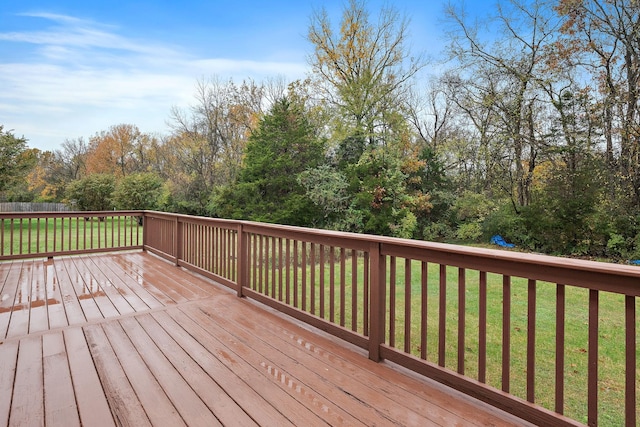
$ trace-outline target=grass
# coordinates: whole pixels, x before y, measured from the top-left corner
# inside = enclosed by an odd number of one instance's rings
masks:
[[[0,220],[0,254],[5,255],[26,253],[33,254],[60,251],[106,248],[136,245],[142,242],[142,227],[138,227],[136,217],[127,217],[113,216],[104,218],[81,218],[29,219]]]

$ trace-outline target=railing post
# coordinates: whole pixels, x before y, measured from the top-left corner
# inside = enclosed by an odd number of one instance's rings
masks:
[[[175,265],[179,267],[179,260],[181,259],[183,250],[182,245],[183,240],[182,236],[183,232],[183,228],[182,224],[179,220],[179,216],[175,215],[175,224],[174,245]]]
[[[147,244],[148,228],[148,219],[146,216],[146,211],[142,211],[142,217],[143,239],[143,250],[146,251]],[[120,224],[120,217],[118,220]]]
[[[239,222],[237,229],[237,270],[237,297],[243,297],[243,287],[247,285],[247,280],[249,276],[249,266],[250,264],[248,258],[248,239],[243,230],[243,224]]]
[[[386,261],[383,255],[381,255],[381,244],[372,242],[370,246],[370,257],[371,261],[370,265],[371,271],[370,275],[371,279],[370,296],[370,315],[369,352],[369,358],[377,362],[381,360],[380,351],[380,347],[385,341],[385,314],[386,282]]]

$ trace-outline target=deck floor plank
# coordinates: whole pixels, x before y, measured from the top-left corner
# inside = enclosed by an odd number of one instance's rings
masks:
[[[110,407],[113,417],[118,425],[135,427],[152,425],[124,371],[105,333],[100,325],[89,325],[84,328],[85,335],[95,364],[98,375]]]
[[[26,335],[28,333],[29,325],[30,304],[31,286],[33,267],[33,262],[27,261],[23,263],[22,272],[19,277],[17,285],[15,289],[14,300],[12,309],[6,334],[7,338]]]
[[[44,381],[44,389],[45,425],[60,425],[64,424],[70,427],[80,425],[71,376],[64,340],[63,333],[61,331],[42,335],[42,342]]]
[[[236,342],[240,342],[260,354],[269,354],[268,368],[278,378],[285,378],[329,398],[335,407],[340,408],[351,414],[358,414],[358,420],[368,425],[381,424],[394,425],[398,423],[406,425],[413,424],[422,425],[435,422],[394,402],[382,393],[375,393],[364,384],[357,384],[353,379],[338,372],[335,368],[319,362],[304,351],[276,337],[269,337],[268,331],[262,331],[257,334],[251,332],[259,330],[258,322],[246,317],[240,312],[238,317],[230,320],[231,313],[225,309],[226,304],[201,306],[197,315],[199,320],[209,328],[219,328],[215,335],[222,335],[227,330],[235,329],[233,335]],[[370,403],[365,407],[361,406],[363,401]],[[385,413],[377,408],[386,408]]]
[[[31,426],[44,425],[44,396],[43,377],[42,354],[42,340],[40,336],[30,336],[20,340],[17,365],[13,389],[13,393],[10,412],[9,425],[21,426]]]
[[[360,367],[361,379],[354,378],[353,372],[347,369],[334,358],[328,363],[315,357],[315,348],[325,348],[331,345],[331,352],[335,351],[331,343],[325,342],[321,345],[309,346],[300,346],[297,340],[308,341],[309,337],[303,338],[305,334],[296,328],[296,340],[289,340],[287,336],[274,331],[279,320],[276,316],[259,323],[246,321],[241,310],[228,310],[226,304],[209,304],[200,306],[200,318],[203,323],[206,319],[202,314],[209,317],[211,323],[222,326],[221,331],[230,328],[234,323],[241,328],[234,334],[260,353],[271,355],[274,362],[279,366],[292,366],[292,374],[313,382],[311,386],[314,390],[323,391],[330,396],[330,389],[337,386],[345,398],[334,403],[343,408],[353,407],[355,412],[363,400],[371,404],[369,410],[357,413],[358,419],[370,425],[378,420],[384,420],[389,424],[452,425],[461,422],[459,418],[437,406],[426,406],[423,400],[419,406],[409,405],[411,398],[405,395],[403,399],[395,399],[383,390],[374,388],[377,378]],[[340,394],[333,393],[334,398]],[[449,417],[443,417],[442,412]]]
[[[0,349],[0,425],[8,425],[9,416],[13,392],[14,382],[17,364],[19,341],[12,341],[1,344]]]
[[[164,356],[184,379],[202,401],[223,425],[248,426],[254,426],[259,425],[234,401],[226,393],[189,355],[184,349],[177,344],[169,334],[149,313],[136,318],[150,338],[161,350]],[[127,328],[128,332],[132,330]]]
[[[60,268],[58,272],[58,277],[60,282],[65,284],[68,291],[67,295],[71,298],[75,296],[82,310],[83,316],[87,321],[102,320],[104,317],[85,282],[82,277],[82,273],[75,268],[75,264],[68,258],[63,258],[55,263],[60,265],[65,268]]]
[[[327,425],[322,420],[296,401],[291,402],[285,399],[286,395],[282,390],[272,388],[269,381],[259,376],[254,375],[254,371],[234,361],[206,332],[180,311],[172,310],[171,316],[166,312],[157,312],[152,314],[155,320],[162,324],[164,328],[171,336],[218,385],[232,400],[242,407],[247,414],[262,425],[304,425],[308,426],[321,425]]]
[[[54,329],[61,328],[69,325],[60,287],[53,262],[45,262],[45,281],[46,297],[49,322],[49,328]]]
[[[4,284],[0,298],[0,340],[6,337],[9,326],[17,292],[22,272],[23,261],[15,261],[10,264],[9,271],[5,279]]]
[[[288,348],[282,353],[306,366],[316,366],[316,370],[323,373],[326,378],[346,392],[373,404],[376,400],[381,401],[377,407],[385,409],[388,413],[380,415],[395,421],[405,421],[408,425],[422,422],[446,426],[459,424],[461,422],[481,426],[491,423],[490,417],[485,417],[482,411],[472,419],[461,419],[456,410],[455,403],[445,397],[438,399],[443,394],[430,392],[423,382],[412,381],[408,377],[402,387],[397,387],[393,393],[388,393],[388,380],[389,370],[383,365],[372,361],[360,354],[350,350],[341,345],[335,345],[323,340],[319,345],[319,335],[299,329],[282,317],[266,314],[270,321],[253,322],[239,310],[229,310],[227,304],[209,303],[201,306],[201,311],[212,317],[214,323],[229,328],[235,323],[248,338],[259,337],[266,345],[276,348]],[[263,351],[269,354],[274,352],[267,347]]]
[[[119,322],[108,322],[101,325],[127,377],[152,424],[157,425],[163,424],[177,426],[186,424],[171,401],[166,392],[158,382],[129,338]]]
[[[140,251],[0,263],[0,370],[0,425],[57,425],[136,426],[153,425],[324,426],[328,425],[427,426],[493,426],[528,425],[520,420],[434,382],[385,363],[375,363],[366,358],[366,352],[245,298],[239,298],[229,289],[147,253]]]
[[[33,262],[33,268],[29,306],[30,313],[29,318],[29,333],[44,331],[49,330],[49,320],[47,304],[47,292],[46,284],[45,267],[42,262],[37,262]]]
[[[64,263],[59,260],[54,262],[53,269],[55,273],[55,278],[60,294],[61,301],[66,315],[67,321],[69,325],[76,325],[81,324],[87,321],[87,317],[85,315],[84,308],[79,297],[76,293],[73,283]]]
[[[206,279],[190,274],[186,275],[182,274],[184,270],[174,268],[170,263],[161,263],[155,266],[157,272],[161,273],[167,283],[171,288],[176,289],[189,300],[204,298],[211,295],[210,284]],[[138,252],[128,254],[134,262],[148,262],[148,259]]]
[[[135,283],[141,294],[145,292],[155,299],[156,303],[146,299],[145,300],[151,308],[163,307],[171,304],[175,304],[175,300],[173,299],[162,289],[148,277],[149,273],[128,258],[123,254],[111,255],[107,254],[106,256],[113,270],[122,271],[130,282]]]
[[[157,298],[130,276],[127,273],[124,269],[120,268],[118,264],[113,261],[120,259],[113,256],[92,256],[91,261],[106,275],[112,280],[134,309],[136,311],[140,311],[159,308],[165,305]]]
[[[153,342],[139,323],[137,319],[131,317],[120,320],[120,324],[153,376],[187,425],[194,426],[207,426],[222,425],[218,419],[166,357],[158,347],[166,345],[164,341]]]
[[[251,343],[244,342],[235,335],[229,335],[223,328],[219,328],[211,318],[200,311],[191,309],[186,314],[192,318],[196,323],[202,325],[211,335],[215,336],[226,349],[231,358],[238,360],[243,364],[250,366],[254,369],[253,376],[258,375],[266,378],[275,386],[279,387],[292,398],[298,400],[319,416],[323,417],[332,425],[359,425],[363,426],[372,424],[357,418],[349,412],[351,402],[347,399],[343,399],[337,402],[332,399],[341,397],[335,388],[331,394],[326,384],[320,381],[309,384],[309,378],[296,377],[291,371],[297,371],[296,366],[290,366],[273,361],[274,354],[261,353],[259,349],[253,348]]]
[[[99,310],[102,317],[107,318],[117,317],[121,314],[118,309],[117,305],[122,307],[121,300],[114,295],[111,288],[100,282],[96,277],[92,269],[85,265],[81,257],[70,257],[68,262],[72,263],[79,274],[78,274],[84,285],[85,292],[93,299]],[[128,314],[134,311],[130,307],[123,309],[123,314]]]
[[[111,427],[115,425],[108,403],[98,376],[95,365],[82,329],[81,327],[64,329],[64,337],[71,376],[80,419],[83,425],[91,425],[97,427]]]

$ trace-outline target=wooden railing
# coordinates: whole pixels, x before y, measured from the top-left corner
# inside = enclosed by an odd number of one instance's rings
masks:
[[[62,212],[0,213],[0,260],[37,257],[35,256],[50,257],[64,255],[134,249],[141,249],[143,245],[143,237],[141,224],[142,212],[138,211],[120,212]]]
[[[181,266],[214,279],[234,290],[240,296],[252,298],[365,349],[372,360],[387,359],[539,425],[635,425],[638,419],[639,325],[640,268],[636,267],[512,252],[249,222],[223,220],[144,211],[144,248]]]
[[[389,360],[540,425],[616,424],[637,425],[638,336],[638,298],[640,294],[640,269],[636,267],[407,240],[256,223],[199,218],[154,212],[145,212],[146,249],[229,286],[241,296],[250,297],[367,350],[372,360]]]

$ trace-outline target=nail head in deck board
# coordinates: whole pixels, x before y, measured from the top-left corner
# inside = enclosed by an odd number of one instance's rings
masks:
[[[40,336],[21,338],[19,346],[18,357],[9,422],[9,425],[44,425],[43,369],[42,360],[42,342]]]
[[[110,427],[115,425],[110,411],[109,404],[105,395],[84,334],[81,327],[64,329],[64,339],[67,351],[67,355],[80,419],[83,425],[90,425],[94,427]]]
[[[70,427],[76,425],[80,425],[74,394],[73,386],[62,332],[56,332],[42,335],[43,357],[44,383],[45,415],[45,424],[50,426],[59,425],[64,425]]]
[[[151,373],[187,425],[192,426],[200,425],[205,426],[222,425],[219,421],[174,367],[157,346],[165,344],[161,341],[154,343],[135,318],[130,317],[122,319],[119,323]]]
[[[84,332],[101,382],[110,407],[113,418],[121,425],[134,427],[141,426],[152,426],[150,422],[119,361],[105,334],[100,325],[91,325],[84,328]]]

